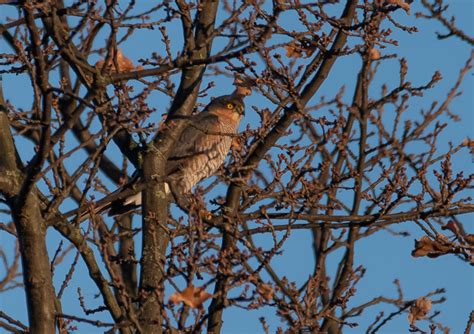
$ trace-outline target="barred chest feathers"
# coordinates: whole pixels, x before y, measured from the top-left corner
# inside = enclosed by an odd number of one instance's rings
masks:
[[[195,149],[199,153],[188,159],[181,165],[178,171],[170,175],[171,185],[176,192],[189,193],[194,185],[215,173],[218,168],[223,164],[228,153],[231,147],[233,137],[231,135],[237,133],[238,122],[230,122],[227,120],[223,120],[209,131],[217,134],[205,134],[204,140],[200,140]]]

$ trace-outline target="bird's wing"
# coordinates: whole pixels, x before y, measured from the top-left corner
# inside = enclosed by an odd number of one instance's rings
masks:
[[[166,169],[166,174],[169,175],[175,171],[184,163],[195,156],[206,152],[212,148],[215,143],[212,143],[220,137],[216,136],[210,136],[209,134],[218,132],[219,124],[219,117],[213,114],[206,112],[202,112],[192,117],[189,124],[182,132],[179,138],[175,143],[173,148],[168,158]]]

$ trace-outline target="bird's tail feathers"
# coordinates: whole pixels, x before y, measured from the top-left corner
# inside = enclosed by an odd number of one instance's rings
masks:
[[[92,214],[97,215],[108,211],[108,216],[114,216],[129,213],[139,208],[142,203],[142,191],[144,187],[144,184],[136,184],[135,186],[131,187],[120,188],[99,200],[92,206],[90,205],[84,206],[68,212],[64,214],[65,218],[76,216],[75,221],[81,222],[89,218]],[[171,193],[169,184],[164,182],[165,192],[167,196]]]

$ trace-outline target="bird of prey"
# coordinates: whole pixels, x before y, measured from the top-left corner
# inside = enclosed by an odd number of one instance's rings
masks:
[[[232,94],[218,97],[212,100],[202,112],[190,116],[186,126],[177,140],[168,158],[165,170],[166,176],[165,188],[175,194],[184,195],[190,193],[194,185],[206,178],[214,174],[223,163],[231,147],[233,135],[237,134],[239,124],[244,114],[244,98],[247,94],[238,87]],[[109,215],[117,215],[132,211],[141,205],[142,199],[140,182],[143,182],[140,177],[135,177],[127,184],[102,200],[97,201],[95,211],[99,213],[109,210]]]

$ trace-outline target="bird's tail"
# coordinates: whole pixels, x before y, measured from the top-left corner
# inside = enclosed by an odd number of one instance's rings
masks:
[[[89,205],[83,206],[68,212],[63,215],[64,218],[68,218],[73,216],[77,217],[73,220],[79,223],[90,218],[91,215],[98,215],[107,212],[109,216],[113,216],[120,215],[132,212],[140,208],[142,201],[142,191],[144,188],[144,184],[140,182],[133,182],[135,183],[130,183],[95,202],[93,206]],[[167,196],[171,193],[170,188],[167,182],[165,182],[165,191]]]

